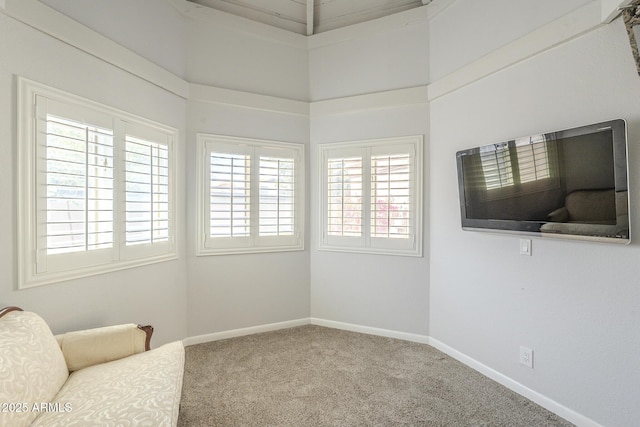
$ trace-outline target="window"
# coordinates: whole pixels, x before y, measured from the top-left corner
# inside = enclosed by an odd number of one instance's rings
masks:
[[[558,186],[556,169],[557,167],[555,142],[547,140],[543,134],[536,137],[524,138],[500,144],[486,146],[480,148],[480,160],[486,193],[484,198],[488,200],[500,198],[517,194],[522,194],[556,188]]]
[[[61,281],[171,259],[177,256],[174,241],[173,145],[178,136],[175,130],[81,98],[23,79],[19,79],[19,193],[19,287],[23,288]]]
[[[496,146],[485,146],[480,148],[480,158],[485,184],[486,190],[492,190],[506,187],[514,185],[513,172],[511,164],[510,148],[506,145],[498,145]]]
[[[304,230],[304,145],[298,144],[203,134],[199,134],[197,138],[198,152],[198,248],[197,255],[209,255],[302,250]]]
[[[321,193],[322,221],[320,241],[320,249],[328,250],[415,256],[422,256],[422,135],[375,140],[342,143],[320,144],[319,151],[322,189]]]
[[[125,202],[126,206],[125,215],[125,240],[127,245],[142,245],[168,241],[170,237],[169,186],[169,151],[166,145],[142,139],[127,135],[125,142]]]

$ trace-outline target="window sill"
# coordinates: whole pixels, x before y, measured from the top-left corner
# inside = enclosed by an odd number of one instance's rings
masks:
[[[261,253],[272,253],[283,252],[304,251],[304,245],[296,245],[294,246],[268,247],[235,248],[222,248],[218,249],[208,248],[199,248],[196,252],[196,256],[202,257],[203,256],[235,255]]]
[[[378,255],[393,256],[416,257],[418,258],[423,256],[422,251],[417,249],[415,250],[398,250],[379,248],[359,248],[336,246],[322,245],[318,247],[318,251],[329,252],[335,252],[348,253],[361,254]]]
[[[124,261],[108,265],[103,265],[78,269],[71,271],[58,272],[38,275],[33,275],[29,277],[20,277],[18,283],[18,289],[27,289],[35,287],[83,278],[142,266],[164,262],[179,259],[177,253],[171,253],[148,258],[136,260]]]

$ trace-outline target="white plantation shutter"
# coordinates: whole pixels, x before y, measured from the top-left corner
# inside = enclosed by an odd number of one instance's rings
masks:
[[[178,135],[175,130],[97,103],[19,78],[19,147],[18,151],[19,211],[19,287],[23,288],[72,279],[175,258],[173,190],[172,175],[172,145]]]
[[[545,142],[535,144],[528,140],[516,141],[515,147],[517,155],[519,178],[520,183],[524,183],[542,180],[551,177],[551,173],[548,148],[548,144]]]
[[[290,236],[295,234],[295,158],[284,158],[260,156],[259,163],[259,236]]]
[[[422,136],[414,136],[355,142],[321,144],[319,148],[322,174],[322,213],[323,223],[320,249],[353,252],[390,254],[412,256],[421,256],[421,234]]]
[[[304,201],[303,194],[304,184],[303,145],[214,135],[198,134],[199,177],[198,182],[198,234],[200,236],[197,255],[204,255],[299,250],[303,248],[303,217]]]
[[[47,114],[46,119],[45,158],[46,202],[46,251],[47,255],[87,251],[112,247],[114,235],[113,218],[113,189],[114,185],[113,172],[113,130],[106,129]]]
[[[403,239],[410,238],[413,232],[412,219],[412,199],[411,195],[412,187],[412,159],[410,153],[402,153],[390,155],[376,155],[371,158],[371,237],[399,238]]]
[[[127,135],[125,142],[125,245],[148,244],[168,241],[170,237],[169,176],[169,148],[164,144],[146,140]]]
[[[332,236],[343,236],[358,237],[362,236],[363,196],[363,157],[348,157],[346,158],[329,158],[327,167],[328,183],[327,205],[328,217],[328,234]]]
[[[482,147],[480,150],[480,156],[483,173],[485,181],[485,186],[487,190],[491,190],[513,185],[514,183],[510,152],[509,147],[506,145]]]
[[[533,138],[525,138],[494,145],[485,146],[480,148],[480,162],[479,179],[484,181],[486,191],[480,196],[487,200],[494,200],[504,197],[556,188],[559,184],[558,180],[557,165],[555,147],[552,141],[547,141],[543,135],[539,135]]]
[[[250,236],[251,203],[250,157],[245,154],[233,154],[214,152],[210,154],[210,202],[209,206],[210,218],[210,238],[222,238],[245,237]]]

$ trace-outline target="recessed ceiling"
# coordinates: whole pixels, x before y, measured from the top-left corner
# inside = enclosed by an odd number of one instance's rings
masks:
[[[191,2],[286,30],[305,35],[311,35],[371,20],[421,6],[432,0],[265,0],[187,0]]]

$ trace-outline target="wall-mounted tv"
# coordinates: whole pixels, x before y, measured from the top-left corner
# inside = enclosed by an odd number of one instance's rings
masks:
[[[457,152],[457,162],[462,228],[467,230],[496,231],[552,237],[600,241],[628,244],[630,240],[626,123],[622,118],[600,123],[548,133],[538,134],[465,150]]]

